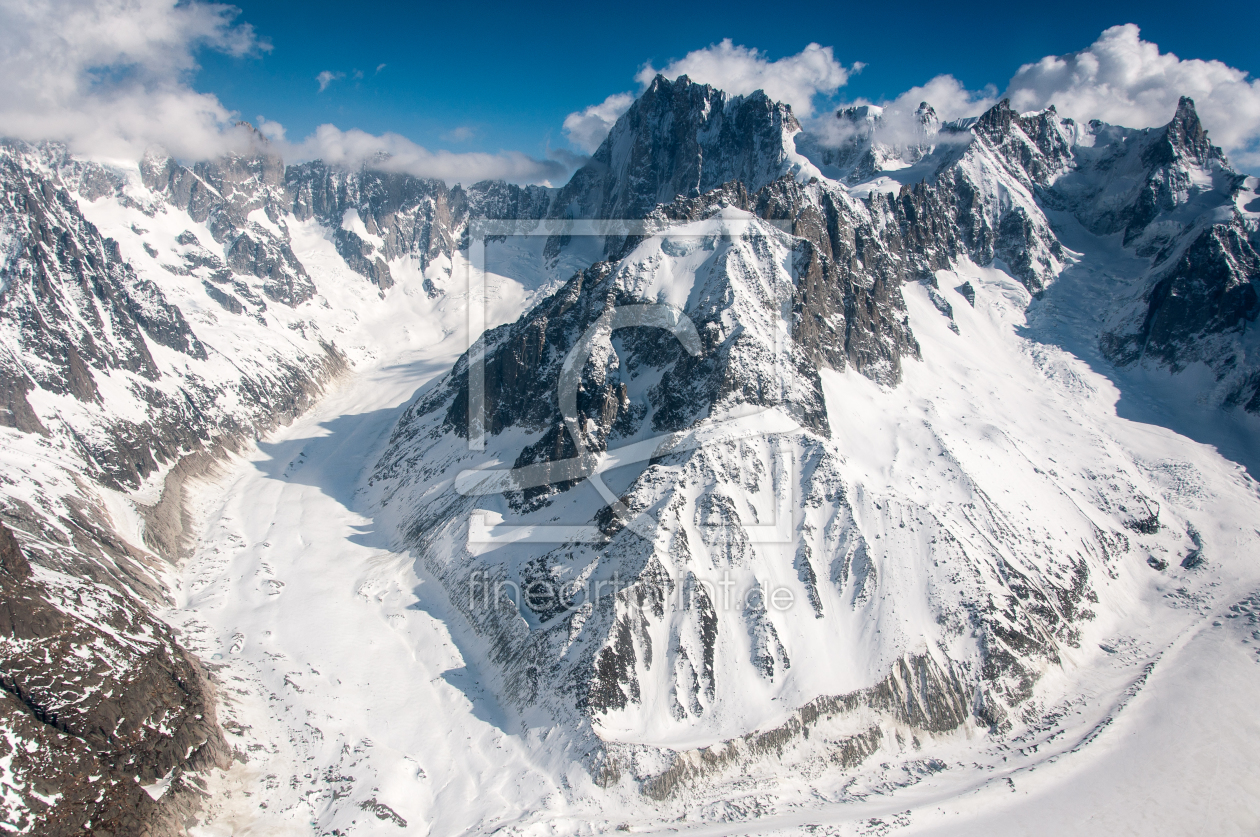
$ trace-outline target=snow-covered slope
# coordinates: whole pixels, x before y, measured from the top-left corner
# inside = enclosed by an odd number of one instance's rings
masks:
[[[435,833],[677,827],[676,820],[768,831],[850,821],[934,828],[933,806],[959,813],[1033,772],[1092,759],[1157,684],[1184,691],[1185,648],[1221,647],[1200,638],[1212,613],[1253,614],[1256,486],[1242,466],[1257,468],[1257,189],[1212,146],[1186,99],[1166,128],[1137,131],[996,107],[974,119],[940,126],[925,102],[907,142],[891,142],[878,112],[846,113],[845,145],[803,135],[790,109],[759,94],[736,98],[686,79],[655,79],[584,168],[561,190],[484,183],[465,188],[372,170],[283,164],[260,138],[256,154],[185,165],[156,153],[134,164],[82,161],[54,146],[0,145],[0,431],[5,438],[4,563],[4,821],[17,828],[80,832],[85,821],[174,831],[210,790],[206,833],[408,831]],[[543,221],[545,233],[487,241],[489,331],[470,353],[466,255],[473,220]],[[638,233],[591,240],[564,232],[565,218],[640,220]],[[484,450],[468,369],[484,355]]]
[[[373,480],[381,511],[485,640],[490,683],[533,724],[588,729],[600,775],[662,799],[693,791],[705,798],[723,773],[756,773],[768,746],[795,764],[855,766],[879,749],[885,757],[918,758],[910,739],[949,741],[983,731],[1001,741],[1044,724],[1045,703],[1065,699],[1063,668],[1086,664],[1099,640],[1131,617],[1135,601],[1154,596],[1166,573],[1192,580],[1211,528],[1227,543],[1252,543],[1256,533],[1238,525],[1255,503],[1254,485],[1234,470],[1220,487],[1232,511],[1205,519],[1161,485],[1161,464],[1115,436],[1127,434],[1077,360],[1014,335],[1031,296],[1005,274],[964,262],[937,277],[943,287],[971,285],[975,308],[957,291],[930,291],[950,303],[953,319],[943,316],[924,285],[909,286],[915,334],[932,336],[897,388],[884,388],[850,368],[842,373],[813,367],[792,335],[791,299],[803,277],[792,238],[731,209],[649,239],[615,264],[590,269],[513,328],[491,334],[487,351],[487,451],[470,451],[464,432],[463,363],[405,412]],[[598,333],[577,401],[585,449],[610,455],[658,434],[688,429],[707,434],[704,443],[677,453],[657,452],[646,469],[610,470],[609,486],[629,512],[620,522],[599,493],[558,467],[577,450],[548,393],[564,356],[612,305],[671,302],[693,323],[704,347],[693,359],[668,337]],[[542,487],[479,498],[458,490],[465,469],[556,462],[559,474]],[[721,425],[751,406],[770,409],[745,433],[723,442]],[[518,543],[505,525],[573,528]],[[1228,561],[1241,568],[1250,545],[1230,546]],[[732,220],[754,225],[727,239],[720,232]],[[1057,682],[1047,693],[1039,683],[1052,670]],[[591,527],[588,543],[573,533]]]
[[[131,166],[77,160],[55,146],[0,145],[3,306],[0,310],[0,433],[4,433],[5,477],[0,514],[34,569],[5,588],[60,607],[66,617],[17,633],[3,651],[12,752],[53,735],[39,784],[19,770],[3,816],[15,828],[80,830],[90,820],[102,827],[175,829],[196,799],[184,773],[226,761],[212,686],[152,610],[169,602],[172,566],[193,543],[184,501],[185,483],[213,470],[218,460],[305,411],[331,381],[389,354],[467,329],[462,283],[452,280],[456,228],[443,219],[438,243],[428,241],[418,220],[434,208],[424,182],[343,173],[335,190],[304,169],[286,184],[284,165],[265,153],[185,167],[156,155]],[[374,263],[346,257],[347,242],[363,244],[342,220],[353,214],[367,238],[381,231]],[[100,795],[54,764],[80,765],[133,793]],[[511,310],[521,310],[531,289],[490,281],[490,292]],[[489,184],[458,195],[466,218],[468,194],[498,198],[515,187]],[[84,692],[83,670],[95,680],[112,677],[127,688]],[[61,648],[38,676],[30,668],[42,644]],[[161,804],[137,786],[161,780],[175,789]],[[75,751],[75,735],[92,742],[87,755]]]
[[[1022,336],[1029,293],[1006,274],[965,264],[939,277],[960,333],[955,334],[921,285],[907,289],[907,314],[924,352],[897,387],[880,386],[852,370],[820,376],[832,438],[807,442],[833,460],[848,512],[835,516],[836,501],[797,502],[792,524],[830,513],[866,543],[868,595],[857,589],[853,560],[846,588],[819,572],[820,619],[792,562],[791,546],[749,537],[742,560],[715,567],[713,530],[682,515],[693,573],[714,583],[716,698],[696,694],[702,713],[675,718],[663,687],[683,649],[704,648],[695,632],[672,648],[656,636],[689,620],[680,588],[663,597],[663,616],[619,597],[616,608],[645,615],[655,654],[647,667],[641,637],[631,633],[640,700],[564,722],[513,704],[500,671],[516,662],[465,595],[448,584],[506,556],[512,546],[477,544],[462,568],[434,565],[396,539],[394,525],[405,491],[381,510],[371,471],[411,388],[436,372],[457,343],[425,349],[350,383],[232,472],[230,490],[204,492],[207,535],[190,568],[176,622],[232,688],[227,737],[252,756],[217,782],[210,834],[344,831],[442,833],[602,833],[626,823],[642,833],[794,834],[808,827],[840,831],[991,828],[1044,833],[1158,821],[1166,830],[1250,823],[1247,807],[1201,804],[1217,788],[1247,786],[1249,761],[1224,743],[1201,750],[1224,727],[1255,735],[1247,703],[1230,698],[1254,682],[1248,604],[1230,610],[1260,584],[1254,561],[1257,487],[1237,465],[1169,430],[1116,417],[1114,385],[1086,364],[1051,345]],[[1054,590],[1053,558],[1079,552],[1095,595],[1067,641],[1055,639],[1018,709],[991,729],[968,694],[962,727],[925,732],[920,704],[888,701],[906,692],[872,690],[905,645],[943,657],[927,640],[954,631],[935,620],[946,594],[1005,597]],[[770,571],[795,594],[790,610],[765,609],[784,653],[771,644],[772,675],[754,665],[746,610],[719,608],[724,568],[736,579]],[[721,446],[653,466],[680,475],[660,488],[694,509],[686,474],[728,456]],[[656,276],[686,279],[718,251],[661,257]],[[709,484],[769,511],[773,473],[767,467],[755,492],[741,483]],[[509,635],[559,632],[523,606]],[[589,769],[591,744],[618,755],[620,776]],[[1214,720],[1183,740],[1178,704]],[[583,511],[582,487],[561,494],[553,513]],[[600,617],[596,613],[578,628],[575,648],[587,643]],[[1159,790],[1133,791],[1137,775],[1162,777]],[[946,643],[955,652],[978,643],[965,629]],[[950,287],[969,281],[976,307]],[[1080,780],[1111,789],[1112,797],[1079,788]],[[748,243],[724,243],[737,262]],[[1178,744],[1170,749],[1141,749],[1146,740]],[[1101,531],[1113,545],[1109,556],[1097,550]]]

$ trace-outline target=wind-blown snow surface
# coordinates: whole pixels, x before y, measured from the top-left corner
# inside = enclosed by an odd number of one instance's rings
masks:
[[[887,742],[861,765],[844,773],[753,763],[671,801],[654,803],[626,782],[599,789],[580,762],[589,741],[573,729],[520,726],[513,711],[495,702],[484,640],[472,634],[418,557],[404,552],[361,490],[412,390],[443,370],[465,345],[456,338],[382,353],[374,369],[346,382],[299,422],[279,432],[200,496],[205,535],[184,576],[176,622],[225,683],[224,724],[246,760],[220,779],[210,820],[197,834],[466,833],[576,834],[611,831],[772,834],[994,833],[1251,832],[1260,822],[1253,791],[1260,773],[1248,754],[1260,731],[1247,698],[1260,683],[1256,628],[1260,492],[1240,466],[1169,430],[1116,417],[1116,387],[1063,349],[1024,337],[1028,291],[1004,273],[963,264],[957,274],[937,274],[959,330],[955,334],[921,285],[906,286],[906,302],[924,360],[907,363],[901,386],[883,388],[855,373],[822,373],[828,417],[858,518],[880,573],[895,580],[916,547],[900,523],[932,513],[983,539],[970,498],[982,490],[1021,532],[1019,542],[1054,544],[1109,523],[1108,504],[1140,496],[1159,503],[1159,532],[1128,531],[1129,547],[1097,559],[1098,615],[1044,672],[1009,733],[998,736],[972,725],[902,746]],[[908,598],[884,606],[898,621],[853,628],[932,633],[930,610],[913,619],[920,579],[879,586]],[[790,649],[794,671],[820,667],[831,649],[822,644]],[[976,289],[974,309],[953,289],[965,279]]]

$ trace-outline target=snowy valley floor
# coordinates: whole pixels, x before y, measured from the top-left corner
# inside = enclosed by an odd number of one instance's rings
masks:
[[[222,689],[221,721],[244,760],[211,782],[214,796],[195,835],[420,834],[568,834],[614,832],[713,834],[1246,834],[1260,828],[1260,716],[1254,705],[1260,686],[1259,600],[1230,612],[1260,587],[1253,521],[1238,517],[1257,492],[1238,467],[1206,447],[1163,429],[1114,417],[1116,390],[1108,380],[1060,350],[1049,360],[1015,332],[1023,323],[1024,290],[995,271],[975,271],[967,277],[979,287],[975,310],[945,286],[963,335],[951,334],[921,287],[906,288],[912,323],[924,346],[924,361],[908,372],[902,393],[883,391],[852,374],[829,376],[827,394],[891,401],[856,418],[889,419],[901,406],[952,398],[955,384],[1019,411],[1018,393],[1052,375],[1078,375],[1054,393],[1060,409],[1102,412],[1101,426],[1140,452],[1188,462],[1214,487],[1228,487],[1216,512],[1215,564],[1188,589],[1173,577],[1133,586],[1131,616],[1125,624],[1100,625],[1084,650],[1039,687],[1049,722],[999,744],[978,731],[926,744],[916,773],[896,764],[863,766],[859,785],[807,786],[788,773],[780,789],[761,789],[763,817],[737,822],[703,821],[735,811],[708,801],[655,806],[624,787],[600,791],[567,748],[565,732],[523,734],[481,681],[477,640],[466,635],[440,587],[418,574],[414,557],[393,550],[395,534],[377,528],[358,491],[415,389],[448,368],[464,345],[455,337],[381,358],[338,385],[310,412],[228,465],[221,477],[200,487],[196,503],[203,534],[178,583],[178,606],[165,615],[215,672]],[[1019,358],[1010,368],[980,365],[958,378],[969,360],[937,349],[970,338],[975,356]],[[1033,432],[1027,416],[1010,426]],[[882,441],[868,438],[861,447],[877,451]]]
[[[447,627],[440,589],[417,580],[410,559],[383,546],[391,536],[374,530],[370,519],[354,511],[355,489],[394,425],[398,409],[426,379],[446,369],[453,358],[439,347],[430,358],[422,352],[348,380],[299,421],[279,433],[204,492],[200,511],[206,521],[203,539],[184,573],[180,608],[171,616],[223,683],[223,722],[231,740],[248,758],[220,780],[207,834],[312,834],[376,825],[381,831],[444,834],[475,830],[551,807],[559,778],[533,763],[521,738],[503,732],[503,713],[478,686],[476,670],[465,667],[458,640]]]

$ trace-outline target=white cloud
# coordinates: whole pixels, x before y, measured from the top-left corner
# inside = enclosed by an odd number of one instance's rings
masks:
[[[232,23],[239,10],[222,4],[161,0],[0,0],[0,131],[0,135],[38,141],[48,139],[65,141],[76,151],[123,158],[138,158],[149,144],[160,144],[176,155],[199,158],[249,143],[248,133],[233,128],[233,115],[214,95],[195,92],[189,83],[198,49],[209,48],[237,57],[271,49],[248,24]]]
[[[980,91],[970,91],[951,75],[938,75],[922,86],[913,87],[896,98],[890,105],[891,110],[914,112],[921,101],[929,103],[942,121],[950,121],[980,114],[997,103],[996,90],[991,85]]]
[[[564,120],[563,129],[570,142],[576,147],[589,154],[594,152],[602,142],[618,118],[628,109],[636,97],[629,92],[610,95],[601,103],[589,106],[583,110],[569,114]]]
[[[841,106],[875,105],[882,110],[879,126],[874,135],[875,141],[892,146],[904,146],[920,144],[923,140],[917,111],[923,101],[932,106],[939,120],[949,121],[979,114],[996,103],[996,89],[990,86],[981,91],[970,91],[951,75],[938,75],[923,85],[911,88],[890,101],[876,102],[861,98]],[[807,123],[808,131],[824,146],[838,147],[855,133],[866,129],[862,125],[836,119],[834,113],[826,113]],[[948,135],[939,135],[935,142],[950,141]]]
[[[1170,53],[1161,53],[1157,45],[1142,40],[1137,25],[1129,24],[1106,29],[1089,48],[1064,56],[1048,56],[1018,69],[1005,91],[1015,109],[1024,113],[1054,105],[1060,114],[1083,121],[1098,119],[1114,124],[1137,128],[1162,126],[1171,120],[1181,96],[1190,96],[1213,141],[1229,153],[1234,164],[1245,169],[1260,167],[1260,80],[1250,79],[1247,73],[1218,61],[1183,60]],[[915,131],[914,113],[920,101],[928,101],[943,121],[978,115],[998,101],[995,88],[972,92],[950,75],[941,75],[880,105],[885,109],[878,139],[891,145],[913,142]],[[808,127],[824,145],[837,145],[853,130],[827,115],[815,119]],[[851,104],[875,104],[861,98]]]
[[[486,179],[501,179],[516,183],[557,183],[567,177],[572,167],[568,162],[536,159],[520,152],[506,151],[496,153],[432,151],[396,134],[373,135],[358,129],[343,130],[326,123],[300,143],[279,146],[286,159],[320,159],[331,165],[356,168],[369,161],[378,169],[467,184]]]
[[[267,139],[277,143],[284,142],[286,133],[284,126],[281,123],[268,119],[264,116],[258,114],[255,125],[259,132],[264,135]]]
[[[816,95],[833,93],[847,83],[850,73],[861,69],[861,63],[847,69],[834,59],[832,48],[811,43],[800,53],[771,62],[758,50],[734,45],[729,38],[720,43],[691,53],[659,70],[647,64],[635,78],[645,87],[658,73],[672,79],[685,74],[694,81],[713,85],[733,95],[747,95],[761,88],[773,100],[788,103],[799,116],[810,116],[814,111],[813,100]]]
[[[441,135],[443,139],[449,142],[465,142],[476,136],[477,130],[470,126],[457,126]]]
[[[1190,96],[1213,141],[1234,155],[1236,163],[1260,165],[1260,80],[1249,80],[1247,73],[1218,61],[1182,60],[1172,53],[1160,53],[1157,45],[1142,40],[1136,24],[1110,27],[1086,50],[1063,56],[1048,56],[1035,63],[1022,66],[1011,80],[1007,93],[1014,107],[1025,112],[1054,104],[1059,112],[1082,120],[1097,119],[1129,127],[1151,127],[1166,124],[1174,114],[1180,95]]]
[[[344,78],[345,74],[342,72],[337,72],[325,70],[316,75],[316,79],[319,85],[319,92],[323,93],[332,82]]]
[[[0,136],[66,142],[75,152],[120,159],[138,160],[150,146],[159,146],[182,160],[208,159],[229,151],[249,151],[257,136],[234,125],[238,116],[211,94],[195,92],[190,85],[198,49],[208,48],[239,57],[271,49],[248,24],[233,23],[240,10],[227,5],[185,0],[0,0]],[[287,142],[283,125],[259,116],[258,128],[287,159],[325,158],[330,163],[355,167],[385,154],[379,165],[390,170],[467,183],[486,178],[502,178],[518,183],[561,179],[573,168],[573,160],[539,160],[517,152],[460,154],[430,151],[394,133],[377,137],[358,130],[343,131],[326,124],[300,143]],[[345,74],[326,71],[317,77],[322,89]]]

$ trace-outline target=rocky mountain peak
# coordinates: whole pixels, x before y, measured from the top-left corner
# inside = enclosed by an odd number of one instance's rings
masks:
[[[761,90],[745,96],[732,96],[709,85],[694,82],[684,75],[673,81],[658,75],[634,104],[619,119],[592,158],[559,193],[552,215],[580,218],[642,218],[660,204],[698,196],[731,181],[742,181],[752,192],[785,174],[798,172],[810,164],[796,152],[790,139],[802,129],[789,105],[773,101]]]
[[[1061,119],[1053,105],[1040,112],[1022,115],[1012,108],[1008,99],[1004,99],[979,117],[972,129],[973,134],[990,146],[1005,163],[1009,173],[1024,182],[1026,188],[1032,189],[1034,184],[1045,187],[1073,166],[1072,121]]]
[[[1225,158],[1220,148],[1211,144],[1209,137],[1199,118],[1193,101],[1190,97],[1182,96],[1172,120],[1165,128],[1164,136],[1149,147],[1143,157],[1143,162],[1152,167],[1168,165],[1179,159],[1187,160],[1201,167],[1209,167],[1213,160],[1224,162]]]
[[[852,185],[871,179],[883,171],[901,169],[915,164],[931,153],[941,128],[941,122],[932,106],[924,100],[913,112],[890,112],[887,108],[876,105],[857,105],[840,108],[835,113],[836,123],[825,127],[816,135],[797,138],[797,147],[828,176]]]
[[[837,120],[860,125],[874,126],[882,120],[883,108],[875,105],[856,105],[841,108],[837,110],[835,115]]]
[[[940,120],[934,108],[927,101],[922,101],[916,110],[916,116],[925,133],[934,134],[939,130]]]
[[[980,116],[973,128],[974,132],[999,142],[1009,133],[1012,125],[1018,121],[1020,114],[1011,108],[1009,98],[1004,98]]]

